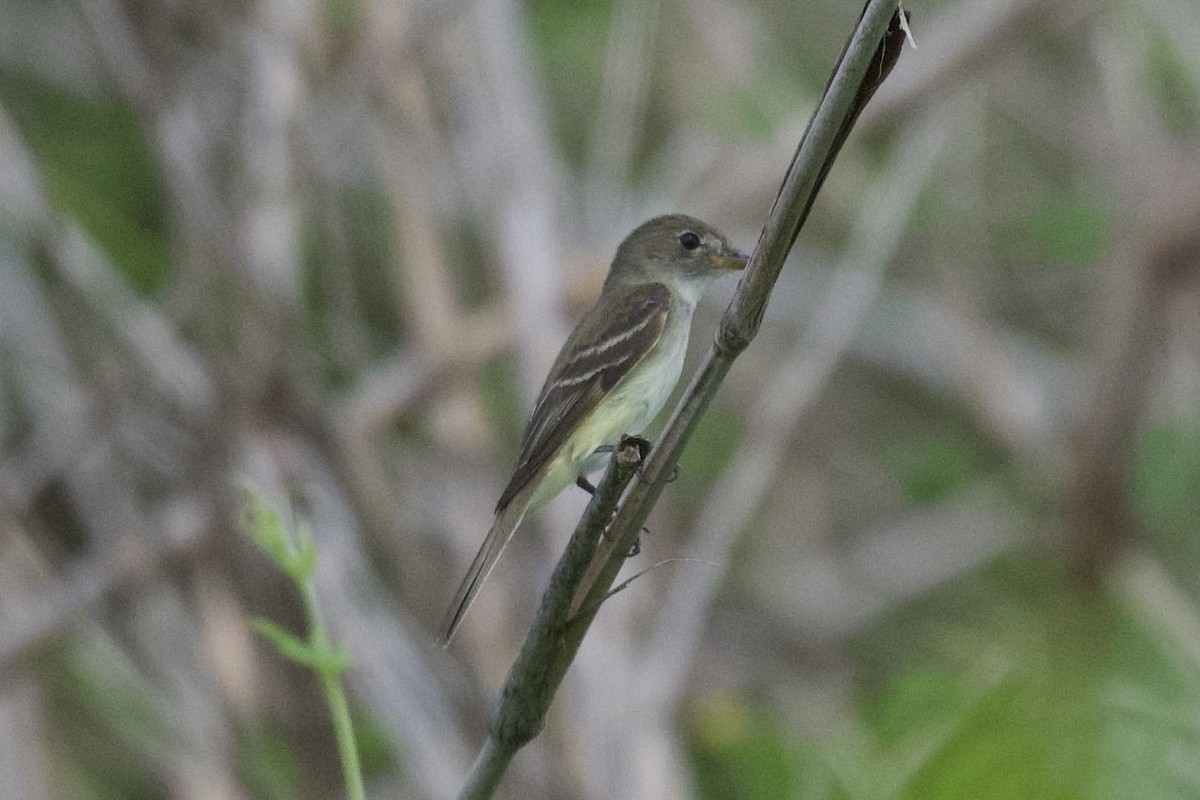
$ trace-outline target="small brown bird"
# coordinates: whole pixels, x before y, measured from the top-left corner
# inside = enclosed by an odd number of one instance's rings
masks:
[[[637,435],[657,416],[680,378],[695,305],[709,284],[719,275],[744,268],[748,257],[731,247],[724,236],[707,224],[689,216],[674,214],[654,218],[634,230],[619,246],[600,296],[564,344],[542,388],[524,432],[514,472],[497,505],[495,519],[454,598],[443,623],[441,643],[447,646],[477,593],[525,515],[543,505],[579,478],[603,467],[608,456],[596,449],[617,443],[623,434]]]

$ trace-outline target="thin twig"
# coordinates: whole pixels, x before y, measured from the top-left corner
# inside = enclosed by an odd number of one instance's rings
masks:
[[[693,563],[717,569],[721,569],[721,564],[711,560],[689,557],[675,557],[661,560],[649,566],[642,569],[609,590],[603,599],[606,601],[626,589],[636,581],[650,573],[668,565],[676,563]]]

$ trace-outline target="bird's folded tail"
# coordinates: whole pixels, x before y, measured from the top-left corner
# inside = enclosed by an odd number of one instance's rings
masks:
[[[529,505],[530,491],[522,491],[503,509],[498,512],[490,529],[461,584],[442,622],[439,641],[443,648],[447,647],[482,585],[492,570],[514,532],[521,522]]]

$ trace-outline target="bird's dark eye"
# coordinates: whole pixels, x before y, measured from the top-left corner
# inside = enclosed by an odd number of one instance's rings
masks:
[[[679,238],[679,242],[685,249],[690,251],[696,249],[700,246],[701,242],[700,238],[693,232],[688,231],[681,234]]]

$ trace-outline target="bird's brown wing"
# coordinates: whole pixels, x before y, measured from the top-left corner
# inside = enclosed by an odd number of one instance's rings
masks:
[[[671,298],[666,286],[656,283],[630,287],[613,297],[602,315],[594,309],[585,317],[565,344],[547,378],[526,427],[514,472],[497,505],[497,511],[504,509],[518,492],[550,462],[572,431],[594,410],[613,387],[638,364],[659,339],[666,324]]]

